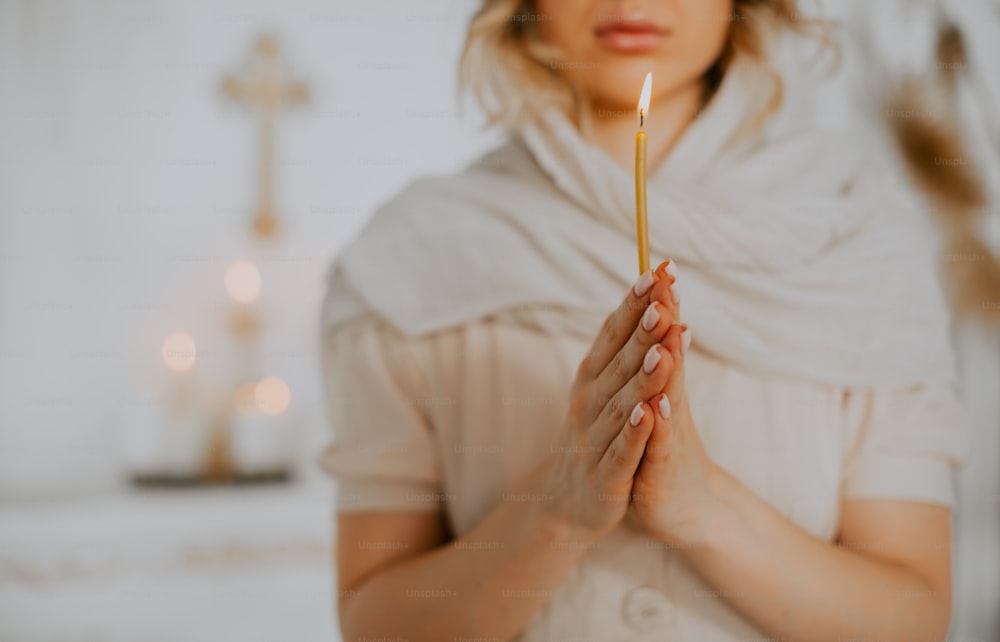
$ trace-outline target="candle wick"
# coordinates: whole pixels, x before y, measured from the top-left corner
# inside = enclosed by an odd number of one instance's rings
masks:
[[[644,125],[644,114],[643,110],[639,110],[640,122],[640,129],[642,129]]]

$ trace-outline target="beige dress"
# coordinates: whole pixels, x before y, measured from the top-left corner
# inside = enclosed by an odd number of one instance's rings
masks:
[[[550,335],[494,317],[416,338],[405,337],[371,313],[324,335],[323,352],[329,410],[335,438],[321,457],[322,466],[339,481],[338,511],[444,511],[455,534],[461,536],[502,501],[526,501],[508,491],[527,472],[566,443],[563,424],[572,377],[589,343]],[[965,412],[956,391],[948,384],[856,389],[769,376],[732,366],[699,350],[696,338],[687,358],[687,388],[694,418],[710,457],[809,533],[830,541],[837,535],[839,501],[849,498],[906,500],[951,506],[954,502],[952,471],[967,455]],[[679,553],[624,524],[588,551],[547,603],[529,621],[519,640],[682,641],[743,641],[765,637],[698,576]],[[333,284],[340,296],[353,296],[334,273]]]

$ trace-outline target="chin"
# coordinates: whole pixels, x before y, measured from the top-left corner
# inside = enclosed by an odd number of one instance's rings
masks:
[[[586,79],[585,85],[595,104],[611,109],[635,112],[646,74],[652,70],[654,77],[654,96],[656,91],[657,73],[655,69],[646,62],[638,62],[603,67],[602,72]]]
[[[635,114],[646,73],[653,72],[653,91],[651,111],[655,113],[656,102],[684,88],[700,85],[701,76],[690,72],[681,74],[675,66],[661,63],[654,65],[645,60],[609,68],[605,72],[588,79],[589,92],[595,105],[607,111],[613,111],[619,116],[626,110],[631,114]]]

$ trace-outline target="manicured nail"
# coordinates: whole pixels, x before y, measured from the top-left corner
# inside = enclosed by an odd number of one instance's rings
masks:
[[[633,409],[630,415],[629,419],[629,423],[633,426],[638,426],[640,423],[645,413],[645,412],[640,401]]]
[[[665,268],[666,273],[672,276],[676,279],[678,276],[676,265],[672,260],[667,260],[669,261]]]
[[[654,302],[649,305],[641,320],[642,327],[647,331],[652,331],[655,327],[660,317]]]
[[[673,301],[675,304],[679,303],[679,288],[678,283],[679,282],[675,281],[669,285],[669,289],[671,293]]]
[[[670,407],[670,403],[668,397],[664,395],[658,405],[660,413],[663,419],[666,419],[670,417],[671,408]]]
[[[691,341],[691,332],[689,328],[685,325],[681,335],[681,343],[682,353],[686,353],[690,345]]]
[[[633,289],[635,294],[640,297],[646,294],[650,289],[654,283],[654,278],[651,270],[642,274],[636,282]]]
[[[643,369],[646,374],[651,374],[656,367],[661,358],[660,354],[657,348],[658,344],[654,344],[646,353],[643,363]]]

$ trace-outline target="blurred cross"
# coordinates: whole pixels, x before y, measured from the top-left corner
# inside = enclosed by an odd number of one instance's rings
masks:
[[[275,118],[282,107],[308,102],[309,95],[308,86],[303,82],[285,79],[280,59],[277,42],[272,37],[262,37],[257,40],[254,54],[242,75],[226,77],[223,82],[224,91],[231,99],[257,108],[261,111],[260,152],[258,163],[258,198],[253,221],[253,234],[259,237],[267,238],[277,236],[278,224],[275,208],[274,187],[274,138]]]

